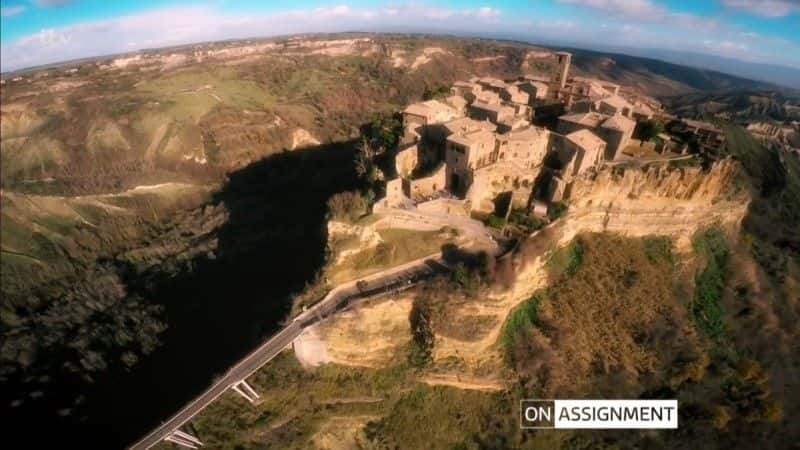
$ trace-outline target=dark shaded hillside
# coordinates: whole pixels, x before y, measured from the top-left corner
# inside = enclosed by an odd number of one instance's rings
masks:
[[[183,261],[178,254],[144,270],[125,253],[109,258],[124,281],[128,299],[142,296],[163,307],[162,317],[168,328],[158,337],[161,344],[153,353],[141,359],[134,369],[111,367],[106,373],[98,373],[92,385],[51,372],[51,380],[43,385],[44,396],[38,401],[26,401],[20,407],[8,408],[16,392],[25,392],[22,379],[4,383],[3,407],[0,411],[13,440],[25,438],[31,447],[43,447],[65,442],[80,443],[79,448],[121,448],[142,435],[209,385],[215,375],[221,373],[275,330],[289,311],[292,296],[313,278],[324,262],[327,241],[326,200],[335,193],[360,187],[354,171],[354,142],[343,142],[273,155],[230,174],[228,181],[205,208],[225,208],[227,219],[214,234],[218,242],[215,250]],[[145,247],[160,248],[163,244],[157,236],[144,243]],[[60,418],[57,411],[74,404],[70,414]],[[34,431],[45,426],[50,432],[43,434]],[[166,230],[162,239],[167,240],[171,232]]]

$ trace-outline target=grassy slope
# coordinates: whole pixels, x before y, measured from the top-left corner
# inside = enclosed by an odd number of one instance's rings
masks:
[[[645,444],[653,448],[730,448],[741,436],[753,437],[770,430],[765,442],[778,444],[794,434],[790,425],[779,426],[782,403],[769,389],[771,375],[757,361],[736,350],[733,335],[739,333],[736,316],[724,312],[724,335],[708,336],[704,325],[693,317],[693,303],[684,294],[691,291],[695,272],[701,278],[708,271],[709,249],[727,246],[723,237],[710,232],[697,236],[695,257],[683,259],[673,254],[670,241],[662,238],[629,239],[603,233],[579,236],[582,253],[579,261],[571,247],[553,258],[550,286],[513,314],[505,328],[510,363],[519,378],[507,392],[489,393],[426,386],[417,380],[418,373],[401,362],[380,370],[325,365],[313,370],[302,370],[292,355],[285,354],[262,370],[252,379],[265,400],[254,408],[230,392],[191,424],[202,440],[225,449],[257,445],[268,448],[305,448],[327,422],[337,417],[370,417],[359,433],[361,441],[377,448],[442,449],[461,448],[625,448]],[[517,406],[520,398],[553,397],[636,398],[640,396],[678,398],[681,403],[681,431],[640,433],[634,431],[533,433],[519,431]],[[343,399],[373,399],[368,402],[341,403]]]

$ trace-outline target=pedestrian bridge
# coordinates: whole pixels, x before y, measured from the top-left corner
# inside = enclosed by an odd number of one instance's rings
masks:
[[[206,390],[170,418],[130,447],[134,450],[148,449],[160,442],[167,441],[186,448],[196,449],[204,445],[200,439],[180,429],[221,395],[230,389],[243,397],[250,403],[257,403],[260,396],[246,379],[274,358],[297,338],[308,327],[328,317],[354,300],[362,300],[408,289],[435,274],[446,270],[447,266],[440,253],[409,262],[336,287],[315,305],[296,317],[293,321],[246,356]]]

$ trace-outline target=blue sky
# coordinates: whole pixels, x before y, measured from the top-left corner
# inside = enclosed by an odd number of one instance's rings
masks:
[[[3,71],[69,59],[208,40],[319,31],[408,31],[445,32],[489,36],[506,35],[544,43],[557,43],[594,48],[615,47],[653,48],[704,53],[757,62],[768,62],[800,68],[800,0],[544,0],[460,1],[443,0],[411,1],[371,1],[354,0],[322,1],[298,0],[290,2],[243,0],[0,0],[0,66]]]

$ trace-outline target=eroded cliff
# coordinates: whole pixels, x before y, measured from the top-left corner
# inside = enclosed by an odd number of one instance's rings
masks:
[[[607,231],[633,237],[656,235],[671,237],[680,253],[690,250],[690,237],[700,228],[715,224],[736,233],[749,206],[750,191],[737,162],[723,159],[706,171],[696,168],[653,167],[632,169],[604,168],[576,181],[571,188],[569,212],[559,221],[531,236],[519,251],[510,256],[517,275],[515,284],[507,290],[489,290],[473,301],[460,302],[451,319],[475,330],[470,334],[456,333],[457,324],[433,328],[436,333],[432,364],[422,379],[432,384],[445,384],[472,389],[490,389],[502,387],[504,377],[501,347],[498,342],[506,319],[512,309],[548,283],[546,264],[553,250],[567,243],[580,233]],[[380,300],[355,306],[352,311],[335,316],[317,328],[313,340],[317,354],[327,355],[314,362],[331,361],[341,364],[378,366],[388,365],[405,357],[405,344],[411,338],[408,320],[413,294],[401,298]],[[302,338],[295,346],[302,350],[306,344]],[[387,339],[393,340],[395,345],[385,345]],[[391,311],[399,316],[391,318]]]

